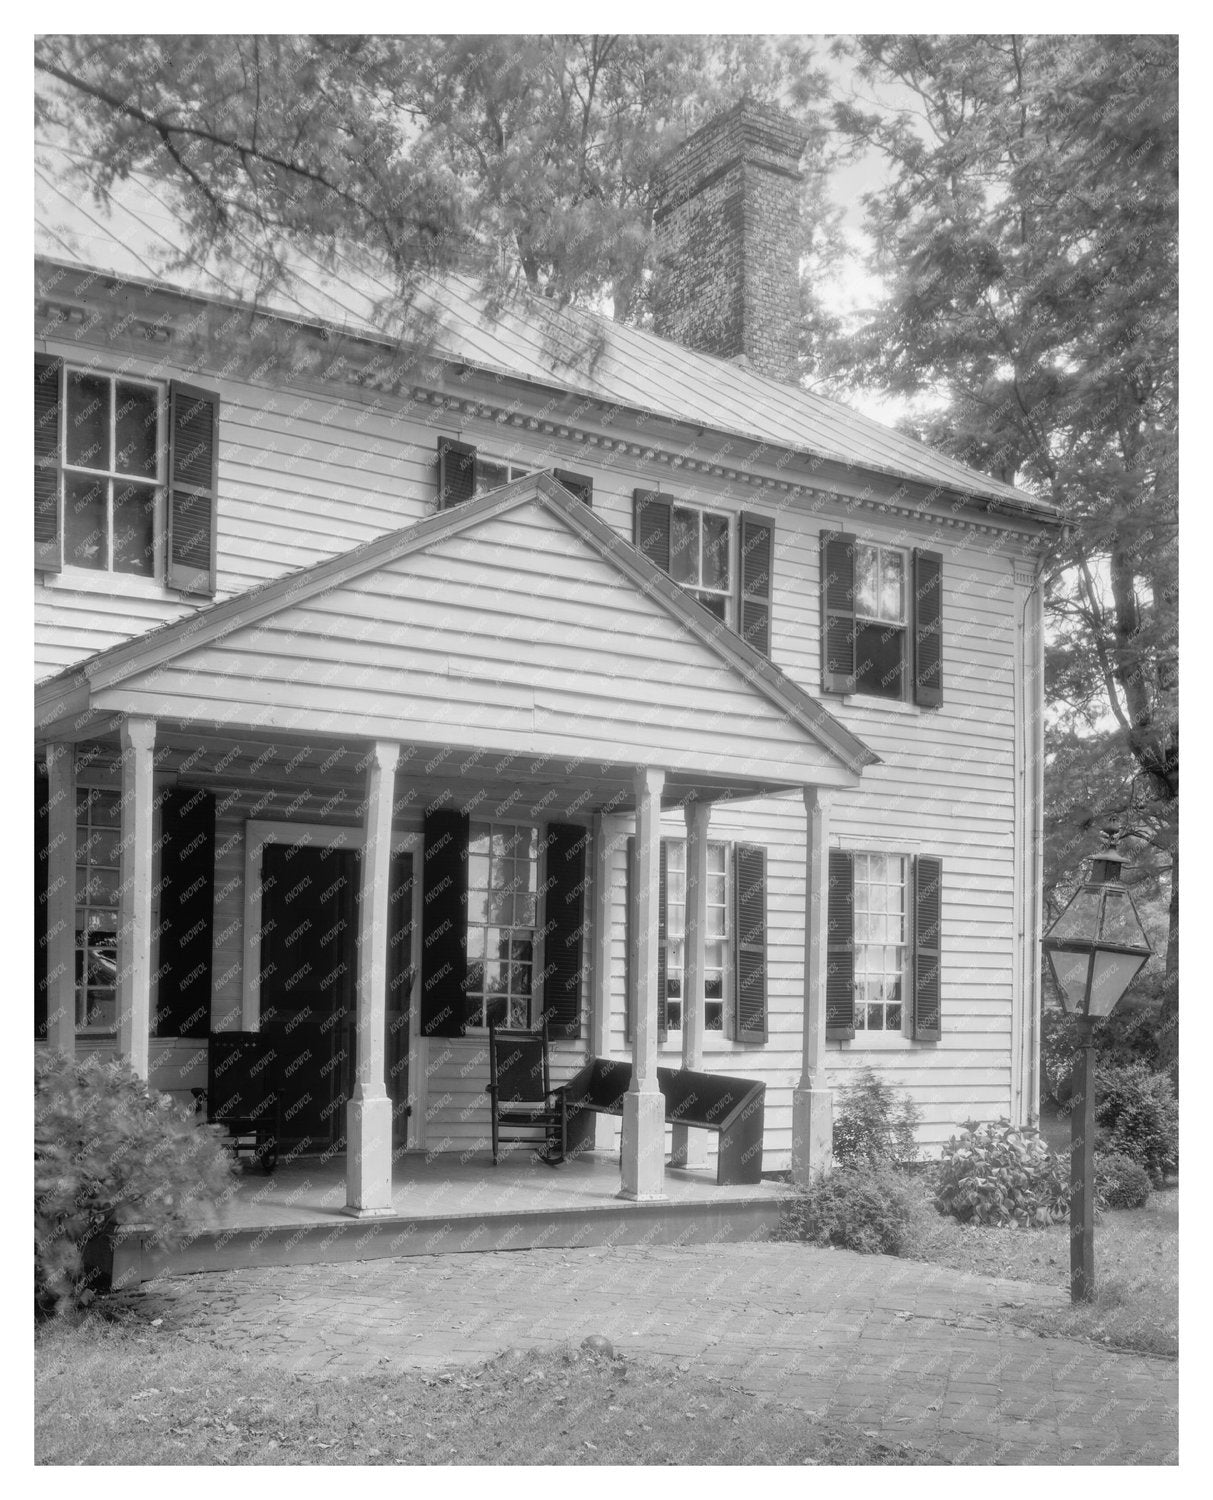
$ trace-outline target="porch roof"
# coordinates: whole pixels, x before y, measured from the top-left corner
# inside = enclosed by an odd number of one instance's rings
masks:
[[[603,766],[658,765],[670,772],[669,793],[740,796],[807,785],[851,786],[878,757],[780,669],[731,631],[545,472],[209,607],[98,654],[37,686],[36,710],[38,740],[97,738],[125,714],[142,714],[212,732],[329,739],[398,738],[420,756],[428,746]]]

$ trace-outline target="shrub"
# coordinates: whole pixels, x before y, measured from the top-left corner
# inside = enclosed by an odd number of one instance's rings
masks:
[[[1096,1057],[1099,1064],[1126,1065],[1141,1061],[1153,1069],[1159,1061],[1159,1000],[1149,992],[1125,999],[1111,1016],[1097,1026],[1094,1033]],[[1077,1020],[1058,1007],[1046,1006],[1042,1013],[1040,1049],[1043,1081],[1051,1098],[1060,1106],[1068,1103],[1072,1090],[1072,1072],[1075,1055],[1079,1045],[1079,1026]]]
[[[1097,1151],[1095,1158],[1096,1202],[1099,1209],[1130,1209],[1144,1206],[1150,1194],[1150,1179],[1144,1168],[1130,1157],[1118,1152]]]
[[[233,1165],[214,1128],[197,1122],[192,1111],[147,1087],[124,1063],[87,1058],[76,1061],[54,1053],[35,1060],[35,1301],[40,1310],[50,1311],[90,1300],[98,1283],[97,1272],[86,1268],[86,1253],[122,1224],[137,1223],[150,1229],[168,1246],[205,1226],[230,1180]]]
[[[917,1157],[915,1131],[922,1114],[907,1093],[899,1094],[869,1067],[860,1072],[856,1081],[843,1091],[833,1129],[833,1154],[836,1162],[843,1166],[856,1167],[896,1161],[911,1162]]]
[[[783,1203],[781,1236],[868,1253],[902,1254],[911,1240],[915,1201],[914,1189],[891,1165],[883,1164],[876,1167],[836,1167],[815,1177],[807,1188],[797,1189]]]
[[[1178,1170],[1178,1105],[1172,1082],[1166,1073],[1152,1073],[1142,1062],[1125,1067],[1096,1066],[1096,1121],[1105,1133],[1104,1143],[1108,1151],[1127,1155],[1143,1167],[1154,1183],[1161,1183],[1165,1174]]]
[[[961,1135],[950,1138],[942,1153],[935,1204],[939,1211],[966,1223],[1041,1227],[1066,1217],[1068,1210],[1068,1181],[1063,1162],[1051,1152],[1038,1130],[1012,1127],[1004,1118],[996,1123],[967,1122]]]

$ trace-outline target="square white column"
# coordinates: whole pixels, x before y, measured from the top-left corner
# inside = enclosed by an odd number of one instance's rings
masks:
[[[703,1065],[705,962],[708,833],[711,809],[710,803],[690,802],[683,808],[687,830],[686,849],[686,890],[684,964],[682,990],[682,1066],[688,1069],[700,1069]],[[708,1132],[675,1123],[672,1128],[672,1149],[671,1164],[697,1168],[706,1166],[708,1157]]]
[[[47,1041],[52,1048],[71,1057],[75,1051],[75,1005],[76,929],[75,906],[76,868],[76,797],[75,746],[69,743],[52,743],[47,745],[47,765],[49,788],[48,824],[47,1001]]]
[[[656,1076],[658,1037],[658,962],[660,875],[660,800],[666,772],[656,768],[642,768],[636,775],[636,874],[632,928],[636,976],[632,1084],[624,1097],[621,1163],[621,1197],[648,1201],[664,1197],[665,1111]]]
[[[117,1002],[117,1056],[124,1058],[139,1077],[148,1079],[151,992],[153,827],[153,768],[156,725],[154,718],[130,717],[121,726],[122,767],[121,778]]]
[[[829,837],[829,800],[821,788],[804,788],[806,819],[804,1006],[802,1075],[793,1095],[792,1180],[798,1185],[807,1185],[812,1174],[829,1166],[832,1156],[832,1096],[826,1087],[825,1070],[826,1010],[826,984],[828,967]]]
[[[386,1006],[392,822],[395,776],[401,746],[393,742],[375,742],[367,769],[363,840],[360,864],[355,1072],[356,1082],[347,1115],[347,1212],[357,1216],[384,1216],[392,1211],[392,1105],[386,1089]]]

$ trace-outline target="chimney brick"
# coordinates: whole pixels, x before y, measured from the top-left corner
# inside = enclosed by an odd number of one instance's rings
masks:
[[[784,381],[795,381],[799,304],[797,232],[799,167],[808,133],[783,112],[747,99],[709,121],[686,141],[663,172],[655,220],[659,266],[655,296],[655,325],[659,334],[704,353],[744,362],[759,372]]]

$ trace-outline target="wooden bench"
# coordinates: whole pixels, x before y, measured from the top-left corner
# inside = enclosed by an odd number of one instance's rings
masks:
[[[717,1131],[718,1137],[717,1185],[755,1184],[761,1181],[765,1096],[764,1083],[696,1070],[657,1068],[657,1082],[664,1099],[666,1123]],[[591,1147],[593,1113],[623,1116],[623,1097],[631,1086],[632,1066],[628,1061],[594,1058],[563,1086],[567,1113],[567,1150],[572,1157]]]

